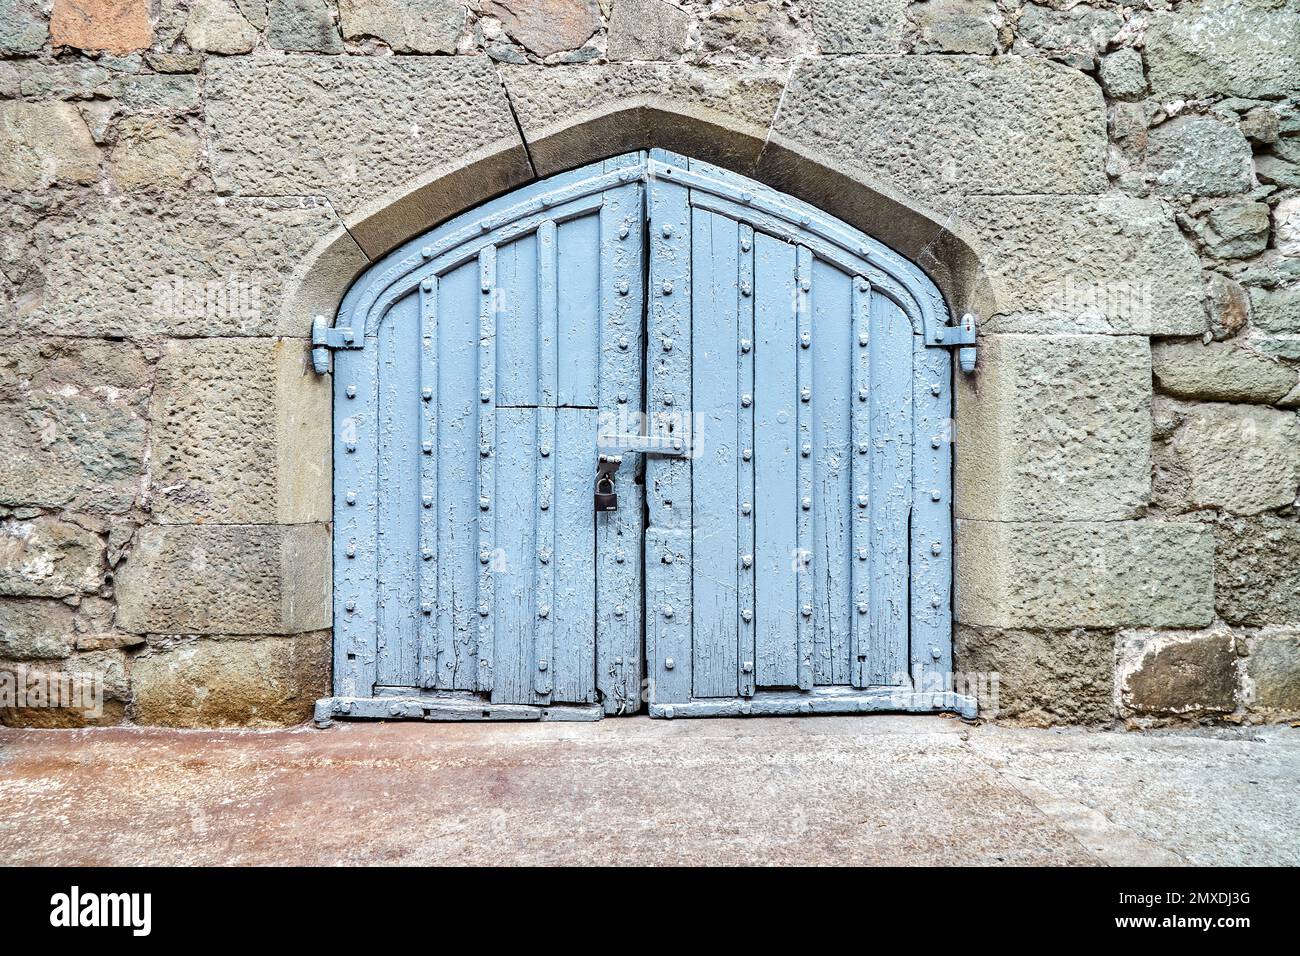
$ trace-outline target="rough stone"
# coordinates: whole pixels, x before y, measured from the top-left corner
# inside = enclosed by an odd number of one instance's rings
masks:
[[[290,634],[330,627],[330,534],[326,524],[303,525],[152,525],[141,528],[129,557],[117,571],[118,626],[135,633],[164,634]]]
[[[812,52],[813,41],[791,8],[780,3],[767,0],[758,0],[711,10],[699,23],[699,37],[703,51],[736,54],[757,59],[787,58]]]
[[[149,117],[133,117],[122,118],[117,127],[117,141],[110,156],[110,166],[114,180],[123,191],[150,188],[178,188],[193,179],[199,173],[201,146],[197,134],[188,128]]]
[[[74,105],[58,102],[33,103],[21,102],[0,102],[0,187],[9,190],[44,190],[54,184],[93,183],[98,179],[99,152],[81,115]]]
[[[1162,124],[1150,132],[1147,151],[1147,165],[1157,191],[1164,195],[1224,196],[1245,192],[1253,186],[1253,157],[1248,142],[1236,127],[1206,116],[1181,116]]]
[[[325,203],[299,200],[234,200],[186,199],[170,196],[81,205],[67,215],[46,217],[35,229],[35,251],[44,277],[40,298],[20,320],[33,333],[118,336],[147,334],[196,335],[305,334],[307,318],[282,315],[278,306],[298,262],[338,221]]]
[[[181,727],[264,726],[294,725],[310,718],[316,700],[328,694],[330,667],[330,634],[326,631],[287,637],[265,637],[253,640],[205,638],[156,649],[131,661],[130,672],[134,697],[133,716],[139,724]]]
[[[125,716],[124,662],[120,653],[97,652],[77,655],[70,659],[22,662],[0,660],[0,686],[7,685],[15,689],[20,682],[25,684],[24,707],[0,707],[0,726],[51,729],[67,729],[120,724]],[[96,701],[96,684],[102,689],[102,700]],[[51,693],[60,695],[58,699],[51,699]]]
[[[1017,28],[1019,37],[1046,51],[1074,51],[1096,56],[1119,31],[1124,23],[1122,16],[1117,10],[1102,9],[1081,5],[1065,9],[1054,9],[1030,2],[1021,12]]]
[[[1300,713],[1300,629],[1267,629],[1248,639],[1249,655],[1246,660],[1246,667],[1251,686],[1250,710],[1274,716],[1294,716]]]
[[[190,75],[145,75],[123,76],[113,79],[110,84],[111,95],[116,99],[123,112],[135,114],[184,114],[197,112],[199,107],[199,87],[197,77]]]
[[[64,598],[98,591],[103,579],[103,544],[98,536],[78,525],[49,516],[41,516],[28,520],[0,519],[0,595]]]
[[[814,33],[822,53],[894,53],[903,50],[907,29],[907,0],[812,0],[812,10]]]
[[[1209,625],[1214,613],[1213,537],[1209,527],[1192,522],[1001,522],[958,520],[956,539],[957,618],[961,623],[1007,628],[1199,627]]]
[[[608,27],[608,56],[611,61],[644,60],[675,60],[682,54],[685,48],[692,19],[686,12],[664,0],[615,0]]]
[[[909,16],[918,29],[917,52],[935,52],[977,54],[992,54],[998,49],[998,31],[1003,22],[996,5],[986,0],[928,0],[928,2],[913,4],[909,9]]]
[[[1231,343],[1172,342],[1152,344],[1152,365],[1156,386],[1162,392],[1182,398],[1227,402],[1274,403],[1289,393],[1297,383],[1297,372],[1286,366]]]
[[[143,468],[150,370],[141,349],[133,344],[79,339],[16,342],[6,347],[0,361],[0,504],[14,506],[69,507],[83,512],[118,513],[128,510],[135,500]]]
[[[0,601],[0,659],[17,660],[51,660],[69,657],[74,647],[74,613],[72,608],[60,601],[32,599],[13,599]]]
[[[1174,448],[1190,479],[1190,503],[1196,507],[1217,507],[1234,514],[1250,515],[1293,503],[1300,480],[1300,422],[1294,412],[1237,404],[1203,403],[1190,408],[1184,425],[1174,439]]]
[[[194,0],[182,34],[192,50],[230,55],[250,52],[254,48],[260,33],[240,12],[233,0]]]
[[[978,375],[960,380],[957,407],[958,456],[955,511],[959,517],[993,520],[1090,520],[1132,517],[1146,504],[1150,489],[1150,411],[1151,366],[1147,340],[1136,336],[985,335],[982,340]]]
[[[1280,118],[1277,110],[1267,106],[1260,106],[1248,110],[1240,121],[1240,127],[1243,133],[1248,139],[1261,144],[1269,144],[1278,142],[1280,127]]]
[[[1262,252],[1267,246],[1270,224],[1270,211],[1267,204],[1255,202],[1229,204],[1217,207],[1209,214],[1204,237],[1209,253],[1221,258],[1246,258]]]
[[[340,0],[339,7],[341,25],[345,39],[353,40],[374,37],[388,44],[396,53],[454,53],[466,25],[467,11],[465,4],[456,0]]]
[[[1206,285],[1206,307],[1210,332],[1215,340],[1222,340],[1232,337],[1245,326],[1249,309],[1247,293],[1239,283],[1216,273],[1209,273]]]
[[[340,212],[348,212],[417,176],[448,162],[460,163],[487,148],[519,146],[518,133],[496,71],[485,57],[358,57],[258,56],[209,63],[206,108],[213,177],[219,191],[260,195],[325,195]],[[311,130],[310,149],[304,149],[303,130]],[[355,120],[359,115],[367,118],[363,129]],[[520,145],[519,162],[527,168]]]
[[[332,4],[327,0],[269,0],[267,38],[270,45],[277,49],[295,52],[340,53],[344,51],[342,39],[334,21]]]
[[[485,0],[480,12],[496,17],[508,35],[537,56],[544,57],[581,47],[602,26],[601,13],[597,0]]]
[[[223,338],[170,342],[158,364],[150,438],[150,504],[155,517],[164,523],[216,522],[240,524],[329,521],[331,505],[330,416],[329,381],[311,372],[307,346],[300,340]]]
[[[1237,708],[1240,694],[1237,666],[1238,655],[1235,636],[1227,628],[1215,627],[1203,632],[1166,634],[1147,632],[1131,632],[1120,635],[1118,676],[1121,707],[1130,713],[1146,715],[1191,715],[1232,712]]]
[[[1144,95],[1148,91],[1141,53],[1133,48],[1123,47],[1103,57],[1100,62],[1099,74],[1104,89],[1108,96],[1121,99],[1133,99]]]
[[[1300,195],[1280,200],[1273,210],[1275,245],[1280,254],[1288,256],[1300,256]]]
[[[1282,97],[1294,92],[1295,77],[1300,74],[1300,18],[1295,9],[1266,0],[1204,0],[1198,3],[1181,3],[1176,9],[1153,12],[1147,32],[1146,45],[1153,94],[1163,99],[1225,95],[1253,97]]]
[[[1224,518],[1215,528],[1215,602],[1218,613],[1227,623],[1257,626],[1300,622],[1300,524],[1273,516],[1264,515],[1252,518]]]
[[[38,0],[0,0],[0,52],[11,53],[32,53],[41,50],[45,43],[48,32],[47,18]]]
[[[802,61],[795,70],[773,126],[774,132],[886,182],[903,193],[946,207],[942,197],[963,194],[1093,193],[1105,188],[1106,123],[1100,90],[1092,79],[1046,62],[1015,57],[904,56],[860,58],[820,58]]]
[[[1114,635],[1109,632],[1077,629],[1041,632],[960,626],[956,630],[954,646],[954,670],[960,674],[998,673],[996,709],[981,715],[999,720],[1039,726],[1067,723],[1088,723],[1108,720],[1112,711]]]
[[[1253,287],[1250,292],[1250,313],[1252,326],[1265,332],[1288,335],[1300,335],[1300,288],[1271,290]]]
[[[582,146],[597,155],[613,155],[633,149],[661,146],[725,165],[752,163],[758,154],[752,139],[737,147],[725,135],[694,139],[687,123],[671,123],[668,128],[652,128],[642,107],[663,105],[690,114],[705,114],[724,124],[749,126],[760,139],[770,125],[785,84],[788,68],[772,66],[755,68],[735,65],[703,67],[686,64],[618,64],[571,67],[562,71],[538,67],[505,67],[502,73],[538,174],[547,175],[572,167],[573,146],[562,136],[545,142],[559,130],[623,104],[633,104],[626,114],[589,134],[600,138],[598,144]]]
[[[1145,200],[1113,195],[1100,197],[992,197],[966,200],[961,209],[983,247],[982,261],[997,299],[998,315],[985,321],[987,331],[1039,333],[1107,333],[1189,335],[1205,332],[1206,320],[1202,299],[1203,289],[1198,258],[1162,205]]]
[[[123,54],[150,47],[152,40],[149,0],[54,0],[49,29],[51,43],[56,46],[74,47],[78,49]]]
[[[1275,155],[1262,154],[1256,156],[1255,161],[1256,176],[1263,183],[1284,187],[1291,187],[1300,186],[1300,164]]]

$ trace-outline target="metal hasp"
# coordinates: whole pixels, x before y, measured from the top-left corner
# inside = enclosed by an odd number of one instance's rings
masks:
[[[973,373],[976,363],[976,317],[970,312],[963,314],[959,325],[937,327],[929,345],[935,347],[956,348],[960,368],[965,374]]]
[[[356,340],[351,327],[331,327],[323,315],[318,315],[313,318],[311,336],[313,370],[322,376],[330,371],[330,351],[338,349],[362,349],[362,343]]]

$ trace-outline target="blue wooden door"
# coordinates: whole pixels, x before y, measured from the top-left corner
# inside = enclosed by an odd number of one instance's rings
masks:
[[[827,215],[728,172],[666,153],[628,155],[534,184],[451,221],[377,263],[347,294],[335,330],[335,698],[321,703],[324,715],[466,719],[585,719],[646,709],[657,716],[965,707],[931,685],[950,669],[950,359],[941,343],[946,316],[941,298],[915,266]],[[598,468],[614,476],[618,507],[598,513],[592,505]]]

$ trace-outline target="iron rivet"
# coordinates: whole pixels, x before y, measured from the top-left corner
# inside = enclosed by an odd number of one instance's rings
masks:
[[[432,611],[432,605],[426,602],[421,604],[421,610],[422,614],[427,615],[431,615]]]
[[[741,197],[743,203],[747,204],[751,203],[753,199],[753,195],[747,191],[743,191]]]
[[[811,445],[806,443],[801,447],[801,453],[803,457],[809,457],[811,453]]]
[[[345,390],[346,396],[350,399],[354,399],[357,393],[356,386],[354,385],[348,385]]]
[[[750,339],[740,339],[740,349],[742,353],[748,353],[751,349],[752,345]]]
[[[617,401],[621,404],[625,404],[628,400],[628,396],[626,392],[619,392],[617,396]]]
[[[431,496],[423,496],[422,501],[423,507],[428,508],[432,508],[433,500]]]
[[[867,507],[868,501],[868,497],[865,495],[859,495],[857,500],[858,506],[863,508]]]
[[[811,497],[804,497],[801,502],[801,506],[803,510],[810,510],[812,505]]]
[[[938,646],[932,645],[930,651],[931,655],[933,659],[938,660],[941,656],[941,651]]]
[[[432,454],[432,443],[428,441],[422,442],[422,449],[424,454]]]
[[[664,664],[665,670],[673,670],[675,667],[675,660],[670,657],[665,659]]]
[[[355,453],[356,449],[356,444],[352,442],[348,442],[345,446],[346,453]]]
[[[742,449],[742,458],[745,462],[751,460],[753,453],[752,449],[748,448]]]
[[[866,332],[862,332],[859,334],[858,341],[859,345],[864,347],[868,345],[869,341],[869,337]]]
[[[490,499],[486,496],[481,496],[478,503],[481,510],[486,511],[490,508]]]
[[[942,545],[938,542],[934,542],[931,546],[931,553],[935,556],[939,556],[942,552]]]
[[[667,336],[662,339],[662,347],[663,351],[668,352],[672,351],[673,345],[673,340]]]
[[[806,278],[802,279],[800,284],[802,290],[806,292],[810,290],[810,280]]]
[[[352,600],[348,600],[345,604],[345,609],[350,612],[355,611],[356,603]]]
[[[859,401],[866,401],[868,397],[868,389],[864,387],[859,389],[858,393],[858,397]]]
[[[624,605],[619,604],[614,607],[614,616],[620,618],[624,616],[625,612]]]
[[[549,457],[551,450],[551,445],[544,443],[539,448],[540,455],[543,457]]]
[[[937,489],[931,490],[931,499],[936,502],[941,500],[941,492]]]
[[[625,281],[620,281],[616,287],[619,295],[624,296],[628,295],[629,291],[629,284]]]
[[[753,668],[753,663],[749,661],[745,661],[742,665],[742,671],[747,674],[752,672]]]
[[[618,346],[620,350],[627,350],[629,347],[629,339],[625,336],[620,336],[618,340]]]
[[[674,611],[671,605],[664,605],[662,609],[663,618],[670,619],[674,616]]]
[[[485,458],[490,457],[491,450],[489,445],[485,444],[480,446],[480,455]]]
[[[857,605],[857,610],[859,614],[866,614],[868,610],[868,606],[866,602],[859,602]]]
[[[801,612],[802,616],[806,617],[810,617],[812,614],[812,605],[806,604],[801,607]]]
[[[674,560],[674,555],[670,552],[665,552],[662,556],[661,561],[665,564],[669,565],[673,564]]]
[[[749,407],[752,403],[752,396],[748,394],[743,394],[741,397],[741,403],[742,407]]]
[[[800,397],[802,401],[806,403],[810,401],[811,395],[811,389],[806,387],[801,389]]]
[[[539,671],[545,672],[548,668],[548,661],[543,659],[538,661],[538,667]],[[545,616],[544,614],[541,616]]]
[[[425,278],[422,282],[422,289],[427,292],[432,291],[433,285],[432,279]]]
[[[547,549],[542,549],[539,553],[539,560],[541,564],[548,564],[550,560],[550,551]]]
[[[354,542],[349,542],[346,549],[346,553],[348,558],[354,558],[356,554],[356,546]]]
[[[662,285],[662,291],[663,295],[667,296],[672,294],[673,288],[673,284],[669,281],[665,281]]]
[[[865,548],[859,548],[857,552],[857,556],[859,560],[866,560],[868,556],[868,550]]]
[[[805,349],[810,348],[811,338],[809,331],[805,331],[800,334],[800,346]]]
[[[630,233],[629,226],[625,223],[620,226],[619,233],[619,239],[626,239]]]
[[[673,231],[671,223],[665,223],[662,227],[662,235],[666,238],[671,236]]]
[[[751,290],[750,286],[747,282],[742,284],[740,290],[743,297],[749,297],[751,294]]]
[[[748,238],[741,238],[740,245],[741,251],[749,251],[751,244],[751,240]]]
[[[480,617],[487,617],[489,613],[489,607],[485,604],[481,604],[478,608],[478,612]]]
[[[625,559],[625,554],[621,549],[615,552],[615,559],[616,563],[624,563]]]
[[[432,389],[429,387],[424,387],[421,392],[422,399],[425,401],[430,401],[432,397]]]
[[[937,449],[941,447],[942,441],[941,436],[932,436],[931,443],[933,448]]]
[[[865,292],[869,291],[869,284],[865,281],[860,281],[857,287],[859,292]],[[866,250],[863,250],[864,255]]]
[[[934,595],[931,599],[931,607],[938,608],[941,604],[941,600],[938,595]]]
[[[858,443],[857,449],[860,454],[866,454],[870,448],[866,442]]]
[[[665,393],[663,400],[663,404],[666,406],[671,406],[673,403],[673,397],[672,393]]]
[[[547,618],[549,615],[549,606],[545,605],[541,605],[538,610],[538,616],[541,618]]]
[[[741,560],[742,567],[747,569],[751,567],[753,563],[753,559],[751,555],[742,555]]]
[[[741,505],[741,512],[746,515],[750,514],[752,508],[752,504],[748,501],[744,501]]]
[[[753,616],[752,610],[748,609],[744,609],[741,613],[742,619],[747,622],[751,621]]]
[[[481,564],[486,564],[490,561],[491,557],[490,551],[486,550],[481,550],[479,554],[479,559]]]
[[[491,283],[485,280],[481,284],[481,291],[483,294],[487,294],[491,292]]]
[[[425,259],[431,258],[433,254],[433,250],[431,246],[425,245],[421,250],[421,256]]]
[[[480,398],[481,402],[486,403],[491,402],[492,394],[490,390],[482,390],[480,393]]]
[[[550,503],[548,499],[541,499],[539,506],[541,510],[545,511],[549,510]]]
[[[433,552],[428,549],[424,549],[421,553],[422,559],[427,560],[431,560],[433,556]]]
[[[348,505],[355,505],[356,501],[356,494],[352,491],[348,491],[346,494],[346,501]]]

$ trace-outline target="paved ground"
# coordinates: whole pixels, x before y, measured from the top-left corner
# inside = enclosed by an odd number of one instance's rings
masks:
[[[606,720],[596,724],[344,724],[327,731],[216,732],[125,729],[82,731],[0,731],[0,860],[19,864],[498,863],[565,864],[603,863],[1300,864],[1300,731],[1287,728],[1156,734],[972,727],[944,718],[871,716],[697,721]]]

